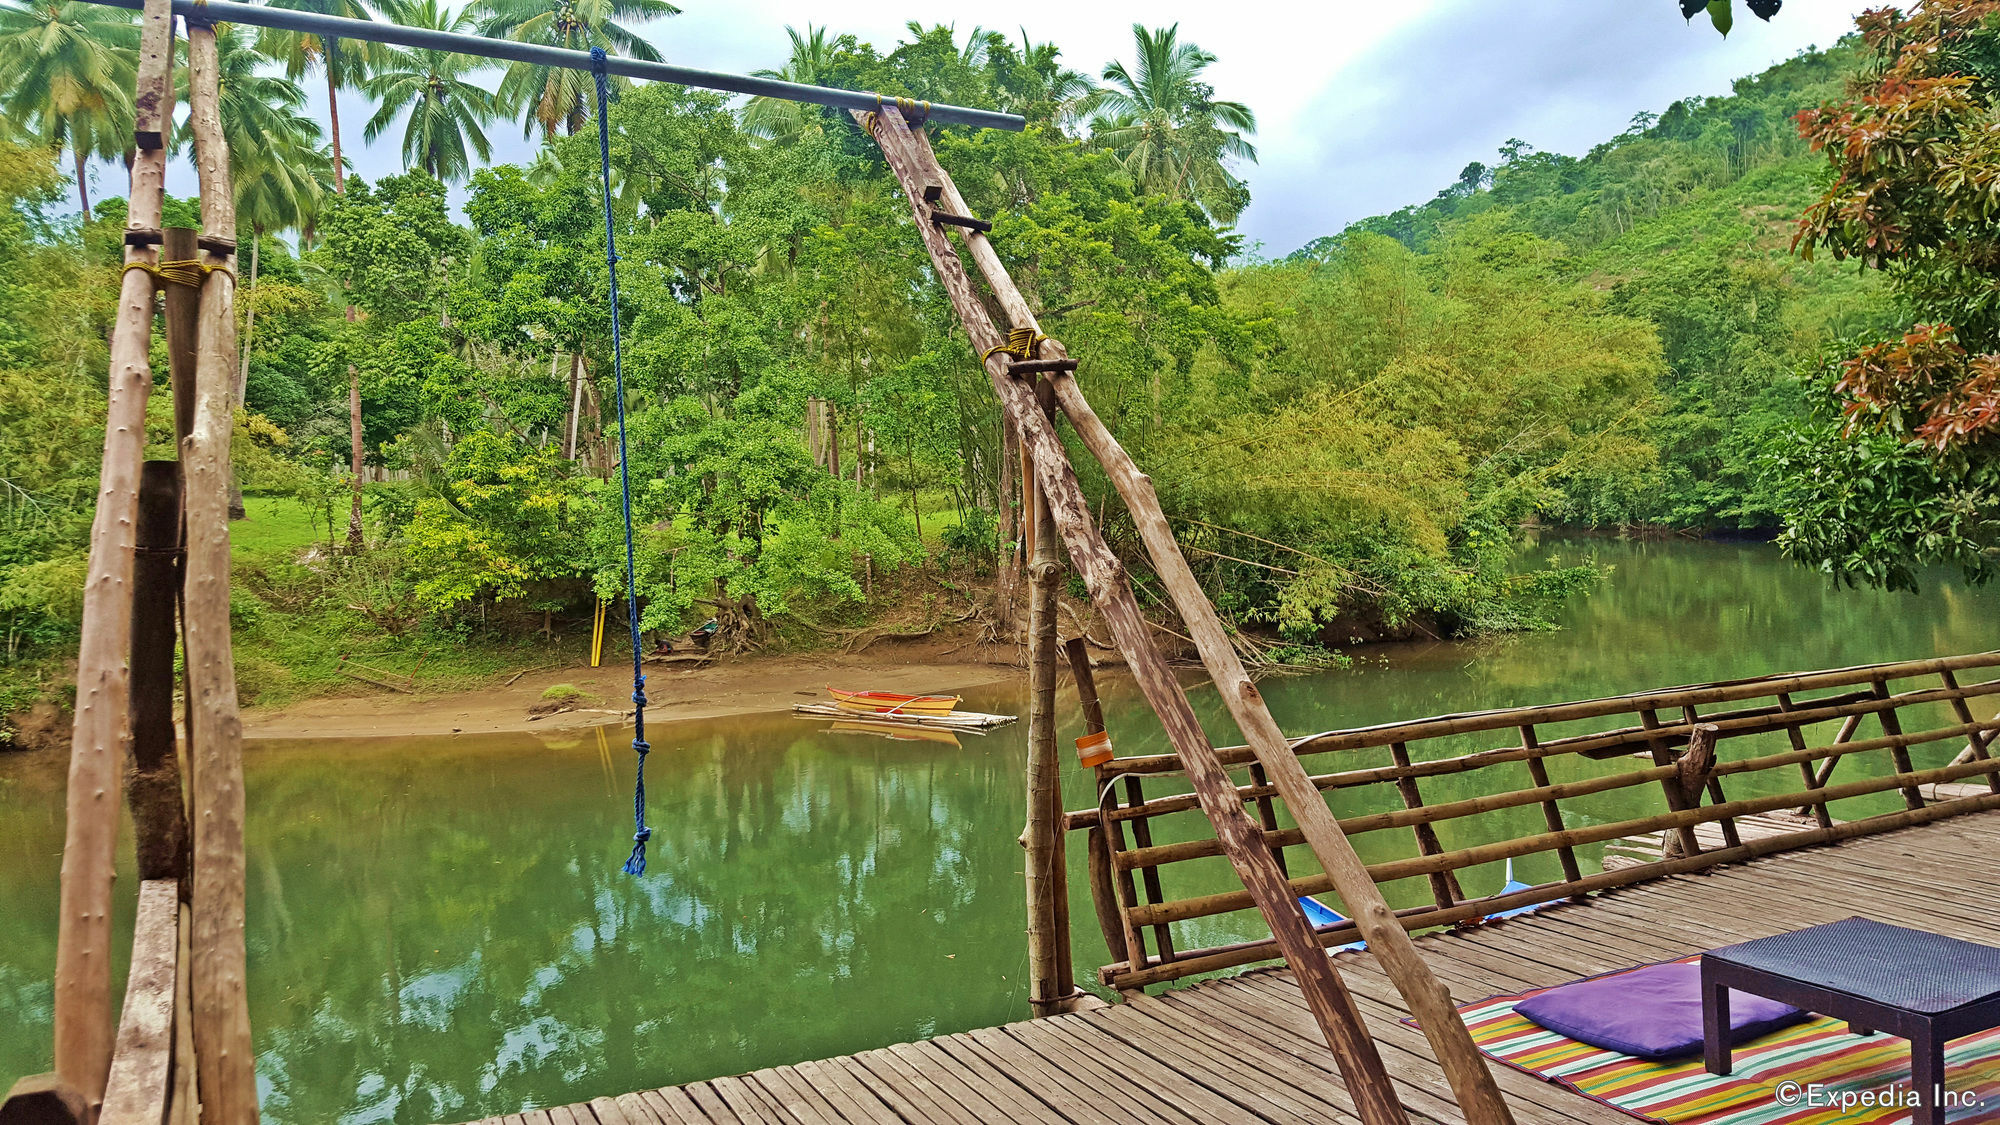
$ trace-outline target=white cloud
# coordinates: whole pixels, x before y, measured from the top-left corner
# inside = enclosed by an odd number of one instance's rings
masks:
[[[1742,15],[1726,41],[1700,20],[1684,25],[1672,0],[1419,0],[1403,4],[1376,0],[1224,6],[1180,0],[1144,5],[1078,4],[1056,0],[962,1],[908,10],[966,32],[976,26],[1061,43],[1068,64],[1094,74],[1110,59],[1131,56],[1131,22],[1180,24],[1182,35],[1220,57],[1209,72],[1219,95],[1248,103],[1258,114],[1261,164],[1245,169],[1254,197],[1242,230],[1274,256],[1364,216],[1428,198],[1470,160],[1488,160],[1506,138],[1521,137],[1539,148],[1576,153],[1621,130],[1633,114],[1691,95],[1727,92],[1729,81],[1843,34],[1861,5],[1848,0],[1794,1],[1770,24]],[[737,73],[781,64],[788,50],[784,27],[823,22],[889,50],[902,34],[908,14],[878,3],[837,10],[799,0],[683,1],[684,14],[645,29],[672,62]],[[360,139],[371,108],[357,93],[341,96],[342,138],[359,173],[371,179],[398,169],[397,126],[372,146]],[[516,124],[494,124],[495,162],[530,160],[534,149]],[[192,193],[192,169],[179,165],[170,176],[170,191]],[[307,79],[312,112],[326,120],[325,88]],[[103,168],[99,191],[122,190],[122,168]]]

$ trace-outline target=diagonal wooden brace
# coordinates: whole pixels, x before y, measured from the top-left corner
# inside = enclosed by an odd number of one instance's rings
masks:
[[[1187,775],[1231,862],[1271,928],[1336,1059],[1362,1120],[1369,1125],[1408,1121],[1372,1039],[1368,1036],[1352,999],[1322,948],[1257,826],[1250,819],[1184,693],[1155,647],[1120,563],[1095,528],[1066,451],[1037,407],[1029,384],[1008,374],[1008,359],[997,350],[1005,339],[986,314],[962,261],[930,216],[922,195],[924,184],[942,184],[948,205],[961,212],[965,206],[923,142],[887,107],[872,120],[856,116],[874,135],[905,192],[940,279],[948,291],[1005,412],[1033,459],[1038,485],[1046,497],[1059,535],[1141,688],[1186,766]],[[1495,1094],[1498,1115],[1479,1115],[1481,1122],[1502,1125],[1511,1120]],[[1010,309],[1019,327],[1033,322]],[[1057,375],[1058,393],[1073,380]],[[985,243],[976,231],[967,240]]]
[[[1264,766],[1370,945],[1423,1028],[1463,1110],[1482,1125],[1511,1125],[1512,1116],[1446,989],[1429,970],[1310,779],[1243,668],[1216,613],[1185,562],[1149,483],[1091,408],[1073,377],[1054,376],[1058,398],[1083,442],[1101,462],[1130,511],[1156,569],[1189,628],[1211,676],[1258,761]],[[963,211],[966,205],[920,131],[911,131],[899,116],[887,111],[876,117],[872,130],[917,210],[923,184],[941,185],[940,204]],[[985,236],[968,232],[963,241],[1015,328],[1038,328],[1033,314]],[[1174,724],[1167,721],[1172,701],[1149,693],[1197,790],[1226,774],[1198,726],[1192,739],[1174,738]],[[1258,898],[1259,903],[1332,1044],[1337,1030],[1314,995],[1315,986],[1346,995],[1336,975],[1327,972],[1332,984],[1308,983],[1307,957],[1292,952],[1289,921]],[[941,276],[965,273],[957,255],[919,210],[917,217]],[[977,349],[992,345],[974,327],[985,315],[967,280],[964,295],[952,293]],[[1254,863],[1238,862],[1238,847],[1205,795],[1202,802],[1241,875]],[[1141,623],[1135,641],[1119,643],[1138,676],[1142,650],[1157,660]],[[1041,355],[1067,358],[1059,342],[1047,340]],[[1230,807],[1243,824],[1254,829],[1231,793]],[[1002,384],[1022,387],[1016,380],[994,380],[1005,404],[1009,394]],[[1103,610],[1109,601],[1092,582],[1093,597]],[[898,169],[898,150],[913,166]],[[1350,1060],[1334,1045],[1344,1067]]]

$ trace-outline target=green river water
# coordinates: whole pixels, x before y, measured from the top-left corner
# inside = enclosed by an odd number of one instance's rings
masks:
[[[256,744],[247,753],[251,1000],[265,1117],[278,1124],[454,1121],[679,1082],[1009,1021],[1026,1015],[1020,831],[1024,733],[1018,725],[956,747],[829,733],[824,724],[781,715],[658,726],[649,770],[653,866],[641,880],[618,872],[629,838],[629,734]],[[1541,548],[1613,564],[1609,583],[1568,609],[1564,631],[1475,643],[1381,646],[1344,671],[1265,681],[1279,723],[1297,733],[1450,711],[1571,699],[1702,680],[1988,649],[2000,643],[2000,599],[1937,575],[1920,597],[1834,589],[1760,544],[1582,541]],[[0,757],[0,1082],[47,1068],[62,809],[61,764],[51,755]],[[1157,728],[1127,682],[1106,680],[1108,721],[1124,754],[1163,744]],[[1107,959],[1073,848],[1076,963],[1084,976]],[[1539,830],[1538,810],[1517,810],[1446,832],[1447,848]],[[967,691],[965,707],[1012,713],[1024,710],[1024,682]],[[1233,941],[1259,932],[1255,916],[1235,915],[1187,929],[1189,941]],[[1585,820],[1650,812],[1657,792],[1606,793]],[[1170,892],[1229,887],[1227,867],[1170,871]],[[1358,838],[1368,860],[1409,853],[1407,832]],[[1219,741],[1236,741],[1211,691],[1196,690],[1195,703]],[[1431,800],[1464,796],[1479,774],[1427,788]],[[1468,893],[1497,890],[1499,870],[1465,871]],[[1555,877],[1553,857],[1530,857],[1519,872],[1530,880]],[[1088,781],[1070,768],[1070,807],[1089,804]],[[1398,904],[1422,895],[1422,880],[1389,888]]]

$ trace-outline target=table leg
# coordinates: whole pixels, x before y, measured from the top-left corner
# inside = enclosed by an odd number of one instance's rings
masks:
[[[1702,984],[1704,1041],[1704,1063],[1709,1074],[1730,1075],[1733,1069],[1732,1050],[1728,1035],[1730,1019],[1728,986],[1710,981],[1704,972]]]
[[[1927,1027],[1911,1039],[1912,1085],[1921,1100],[1920,1106],[1911,1117],[1913,1125],[1946,1125],[1946,1109],[1944,1099],[1944,1042],[1936,1037],[1931,1028]]]

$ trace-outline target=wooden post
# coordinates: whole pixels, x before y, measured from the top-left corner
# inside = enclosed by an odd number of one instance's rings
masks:
[[[185,439],[193,427],[200,305],[199,287],[164,281],[161,298],[174,406],[176,444]],[[196,260],[199,254],[199,230],[187,227],[164,228],[160,260],[179,262]]]
[[[1564,847],[1558,850],[1558,858],[1566,882],[1573,882],[1581,878],[1580,866],[1573,848]],[[1554,799],[1542,802],[1545,826],[1552,832],[1562,832],[1565,826],[1560,807]],[[1527,763],[1531,781],[1536,788],[1547,788],[1551,783],[1544,759],[1538,756],[1529,758]],[[1534,724],[1522,724],[1519,729],[1524,749],[1532,750],[1540,747]]]
[[[1808,749],[1801,727],[1795,724],[1785,728],[1789,743],[1794,751],[1802,753]],[[1824,803],[1819,803],[1810,807],[1820,828],[1830,828],[1833,822]],[[1815,776],[1813,764],[1809,761],[1801,761],[1798,765],[1802,780],[1807,789],[1815,788]],[[1776,695],[1777,706],[1785,713],[1798,709],[1789,692],[1781,692]]]
[[[219,62],[214,28],[198,19],[189,19],[190,116],[201,195],[203,263],[211,268],[202,285],[194,426],[182,449],[188,534],[186,589],[188,710],[196,716],[191,754],[194,838],[192,938],[192,999],[198,1087],[204,1125],[256,1125],[258,1108],[245,979],[244,802],[240,723],[230,638],[230,553],[227,508],[233,423],[230,379],[237,356],[234,267],[235,210],[219,108]]]
[[[1448,909],[1463,897],[1462,889],[1458,886],[1454,872],[1433,872],[1428,878],[1437,907]],[[1441,855],[1442,847],[1433,825],[1428,822],[1421,822],[1411,827],[1421,855]],[[1416,780],[1404,774],[1396,779],[1395,785],[1405,808],[1413,810],[1423,808],[1423,801]],[[1399,741],[1391,744],[1392,760],[1396,766],[1407,769],[1411,762],[1406,743]]]
[[[1896,711],[1893,707],[1879,711],[1878,720],[1885,734],[1893,738],[1903,733]],[[1898,773],[1908,774],[1913,768],[1907,745],[1896,744],[1889,747],[1892,761]],[[1923,808],[1925,803],[1919,788],[1915,786],[1907,786],[1902,790],[1907,808],[1914,810]],[[1874,694],[1881,699],[1888,699],[1890,695],[1886,680],[1876,680],[1873,685]]]
[[[180,587],[181,527],[179,465],[172,461],[146,461],[142,471],[134,573],[131,676],[132,756],[128,801],[133,816],[138,873],[142,881],[183,879],[187,876],[188,832],[173,711],[175,679],[176,613]]]
[[[1969,737],[1963,750],[1951,760],[1951,764],[1960,764],[1974,760],[1983,760],[1989,758],[1989,747],[1993,739],[1993,735],[1976,732]],[[1951,701],[1951,708],[1962,723],[1969,725],[1977,722],[1963,696],[1954,696]],[[1961,690],[1955,674],[1949,669],[1942,669],[1939,674],[1946,689],[1955,692]],[[1991,791],[2000,793],[2000,774],[1989,774],[1987,780]]]
[[[91,1108],[81,1093],[61,1080],[57,1075],[50,1073],[23,1077],[13,1084],[0,1104],[0,1125],[93,1125],[93,1116]]]
[[[1104,819],[1101,815],[1098,822],[1087,831],[1088,871],[1094,909],[1107,949],[1114,958],[1125,956],[1130,964],[1130,956],[1121,922],[1114,882],[1114,869]],[[1085,734],[1095,734],[1106,730],[1100,700],[1097,693],[1086,640],[1079,636],[1064,642],[1064,651],[1077,687],[1079,707],[1083,715]],[[1093,768],[1095,792],[1103,794],[1110,780],[1103,766]],[[1059,812],[1058,831],[1062,826]]]
[[[1172,671],[1157,651],[1119,561],[1094,528],[1073,468],[1027,385],[1008,371],[1008,357],[995,349],[1005,341],[988,316],[959,258],[920,196],[924,182],[941,183],[955,213],[965,214],[963,201],[936,163],[920,133],[912,133],[892,106],[874,115],[855,115],[877,140],[902,187],[937,272],[1006,412],[1030,455],[1072,564],[1085,579],[1097,607],[1186,768],[1187,776],[1237,872],[1269,924],[1338,1063],[1364,1125],[1407,1121],[1374,1042],[1368,1036],[1351,996],[1323,953],[1296,897],[1236,796],[1235,788]],[[1415,968],[1429,983],[1412,1007],[1434,1041],[1455,1043],[1445,1024],[1456,1028],[1476,1077],[1454,1050],[1440,1049],[1441,1063],[1469,1114],[1490,1125],[1511,1125],[1511,1117],[1444,990],[1417,958]],[[1400,983],[1410,979],[1410,963],[1398,960],[1396,949],[1418,956],[1350,847],[1347,865],[1318,847],[1323,864],[1340,869],[1361,909],[1392,949],[1376,951]],[[1336,823],[1280,735],[1276,743],[1304,792],[1342,843]],[[1088,445],[1085,416],[1101,430],[1101,423],[1073,407],[1073,380],[1056,377],[1057,396]],[[1017,291],[994,286],[1020,327],[1034,323]],[[1292,805],[1286,772],[1267,761]],[[965,231],[978,260],[985,236]],[[1218,680],[1226,699],[1248,687]],[[1312,821],[1310,809],[1294,805],[1294,816]],[[1478,1093],[1482,1080],[1491,1097]]]
[[[1704,791],[1714,805],[1726,805],[1728,801],[1720,779],[1715,773],[1718,739],[1722,731],[1718,725],[1702,723],[1694,705],[1687,705],[1682,708],[1684,720],[1690,729],[1690,741],[1678,763],[1683,785],[1683,793],[1689,807],[1699,807]],[[1725,847],[1734,848],[1742,843],[1734,817],[1724,817],[1718,822]]]
[[[1025,877],[1027,898],[1031,1009],[1038,1018],[1070,1010],[1075,986],[1072,978],[1062,976],[1061,962],[1070,937],[1057,915],[1066,897],[1066,872],[1062,865],[1061,791],[1055,732],[1057,590],[1061,575],[1054,536],[1045,532],[1050,519],[1048,503],[1039,487],[1030,490],[1029,526],[1043,525],[1029,567],[1030,613],[1029,642],[1030,703],[1028,720],[1027,823],[1021,839],[1026,849]]]
[[[1674,839],[1679,850],[1676,854],[1669,848],[1663,848],[1663,856],[1674,854],[1689,856],[1699,855],[1702,850],[1695,829],[1691,826],[1682,826],[1676,830]],[[1676,780],[1669,778],[1662,781],[1663,793],[1668,809],[1678,812],[1690,807]],[[1648,738],[1651,758],[1657,766],[1672,765],[1677,757],[1668,747],[1664,738]],[[1656,710],[1649,708],[1640,712],[1642,726],[1651,731],[1660,726]]]
[[[112,894],[120,799],[120,773],[130,740],[129,683],[134,547],[147,400],[153,379],[149,359],[155,283],[148,273],[135,269],[122,273],[108,375],[106,433],[83,599],[74,729],[66,795],[66,820],[53,996],[55,1073],[94,1108],[101,1103],[112,1052]],[[140,143],[133,160],[124,262],[144,266],[155,264],[163,204],[166,155],[164,136],[172,117],[173,19],[169,0],[145,0],[135,104]]]
[[[1127,506],[1155,568],[1193,638],[1219,694],[1257,758],[1267,770],[1308,843],[1429,1040],[1462,1110],[1486,1125],[1511,1125],[1512,1116],[1444,985],[1429,970],[1306,773],[1242,665],[1229,636],[1182,555],[1150,484],[1092,409],[1070,373],[1054,376],[1057,396],[1083,444],[1097,458]],[[1232,852],[1250,845],[1230,835],[1254,830],[1229,791],[1227,775],[1197,724],[1192,738],[1174,741],[1198,793],[1207,785],[1217,790],[1204,807]],[[909,131],[898,112],[879,113],[875,136],[906,147],[916,162],[903,186],[915,202],[914,181],[920,171],[942,186],[944,199],[956,214],[968,213],[962,196],[937,162],[922,131]],[[1286,957],[1329,1037],[1345,989],[1314,942]],[[957,228],[972,257],[1015,327],[1038,328],[1037,320],[984,233]],[[1288,887],[1265,913],[1282,945],[1295,945],[1297,927],[1312,932]],[[963,268],[939,229],[925,221],[917,202],[919,226],[937,237],[932,256],[942,273]],[[990,343],[982,344],[973,322],[984,318],[968,282],[959,312],[980,351],[1000,341],[987,324]],[[1142,619],[1130,623],[1138,634],[1119,645],[1138,672],[1143,652],[1157,658]],[[1112,590],[1101,597],[1094,582],[1092,591],[1114,632]],[[1078,495],[1079,537],[1097,538]],[[1042,359],[1063,359],[1068,355],[1058,341],[1043,344]],[[1362,1079],[1349,1072],[1349,1084],[1360,1101]],[[1288,907],[1300,926],[1272,915]],[[1161,691],[1154,708],[1172,707],[1172,700]],[[1394,1097],[1384,1074],[1378,1080],[1392,1106]],[[1363,1034],[1377,1074],[1381,1063]],[[1274,862],[1266,870],[1283,882]],[[1361,1103],[1362,1118],[1377,1111]],[[1131,598],[1120,573],[1116,584]],[[1002,364],[995,379],[1009,380]]]

